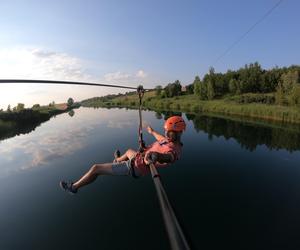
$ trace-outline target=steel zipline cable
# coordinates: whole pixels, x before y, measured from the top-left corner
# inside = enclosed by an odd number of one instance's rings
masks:
[[[151,163],[149,167],[155,187],[160,206],[163,219],[168,237],[170,244],[172,250],[189,250],[190,248],[187,241],[182,229],[178,221],[174,211],[169,200],[166,192],[161,181],[161,178],[154,164]],[[64,85],[62,84],[73,85],[98,86],[105,87],[109,87],[129,89],[136,90],[138,94],[139,98],[139,128],[138,132],[139,140],[139,150],[142,151],[145,146],[143,139],[142,128],[142,100],[145,91],[154,90],[152,89],[144,89],[143,86],[134,87],[119,85],[106,84],[94,83],[82,82],[66,81],[44,80],[13,79],[0,79],[0,84],[21,83],[25,84],[29,83],[40,84],[57,84]]]
[[[96,83],[84,82],[72,81],[67,81],[47,80],[41,80],[21,79],[0,79],[0,84],[12,84],[14,83],[27,84],[31,83],[36,84],[49,84],[68,85],[78,85],[91,86],[110,87],[119,88],[136,90],[138,88],[134,87],[127,86],[121,85],[108,84]],[[148,91],[151,90],[153,89],[144,89]]]
[[[273,12],[283,1],[284,0],[280,0],[274,5],[260,18],[251,26],[239,37],[220,55],[215,60],[211,65],[212,66],[214,66],[216,64],[227,54],[243,39],[259,24]]]

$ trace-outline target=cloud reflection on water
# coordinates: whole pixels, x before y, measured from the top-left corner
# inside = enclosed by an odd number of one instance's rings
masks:
[[[44,165],[53,160],[72,154],[78,150],[85,147],[87,143],[86,143],[85,139],[90,131],[88,128],[78,128],[67,131],[63,131],[63,133],[53,134],[46,137],[40,139],[36,139],[30,142],[29,147],[26,141],[23,146],[24,153],[32,156],[32,161],[21,168],[25,169],[38,166],[40,165]]]
[[[64,130],[52,131],[44,135],[32,135],[29,140],[28,136],[21,136],[8,141],[5,145],[0,148],[0,152],[2,157],[6,158],[7,162],[14,161],[15,157],[22,158],[22,162],[21,166],[18,166],[16,170],[22,169],[22,170],[43,165],[45,165],[54,160],[65,156],[70,155],[86,146],[87,142],[85,140],[92,128],[91,126],[87,127],[75,128],[68,130]]]
[[[58,159],[71,155],[88,146],[90,136],[96,131],[103,127],[114,129],[121,129],[133,126],[136,116],[135,112],[125,112],[126,115],[124,116],[124,110],[111,112],[108,110],[99,110],[99,112],[94,110],[81,108],[75,116],[71,118],[66,114],[59,116],[43,124],[34,131],[28,134],[18,136],[1,142],[0,151],[0,176],[6,175],[16,171],[24,170],[49,164]],[[122,117],[120,113],[123,113]]]
[[[133,121],[124,120],[122,121],[117,121],[109,120],[107,124],[107,127],[110,128],[115,128],[122,129],[126,128],[131,127],[134,125],[133,122]]]

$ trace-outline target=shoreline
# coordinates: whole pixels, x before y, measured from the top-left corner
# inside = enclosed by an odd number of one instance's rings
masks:
[[[18,111],[6,111],[0,113],[0,141],[13,137],[17,135],[30,133],[32,131],[43,123],[58,115],[72,111],[72,110],[81,107],[78,104],[71,107],[66,107],[62,108],[62,104],[56,107],[51,107],[43,106],[36,109],[25,109]]]
[[[179,96],[181,97],[159,99],[159,100],[154,97],[146,97],[142,107],[148,109],[155,111],[162,111],[181,112],[199,114],[207,114],[220,115],[228,117],[234,117],[255,119],[259,119],[268,122],[274,122],[294,124],[300,124],[300,108],[296,107],[290,107],[277,105],[253,103],[245,104],[239,104],[222,99],[218,100],[206,101],[196,100],[194,95]],[[124,108],[138,108],[138,100],[134,98],[119,97],[106,101],[82,101],[82,107]]]

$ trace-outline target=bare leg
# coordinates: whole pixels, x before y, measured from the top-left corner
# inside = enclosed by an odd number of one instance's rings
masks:
[[[72,185],[73,188],[76,189],[82,188],[81,187],[89,184],[96,180],[96,178],[100,175],[112,175],[112,163],[106,163],[102,164],[94,164],[86,174],[82,176],[79,180]]]
[[[132,158],[136,155],[137,152],[136,151],[132,149],[128,149],[123,155],[117,158],[116,159],[117,162],[125,161]]]

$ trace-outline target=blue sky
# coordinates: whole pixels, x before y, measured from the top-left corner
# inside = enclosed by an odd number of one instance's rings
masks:
[[[196,75],[204,76],[210,66],[214,66],[217,72],[229,69],[236,69],[247,63],[258,61],[266,68],[299,64],[300,52],[299,12],[300,2],[296,0],[285,0],[262,22],[217,64],[211,65],[228,47],[271,8],[279,0],[257,0],[247,1],[229,0],[219,1],[215,0],[205,1],[125,1],[68,0],[37,1],[29,0],[25,1],[1,0],[0,5],[1,12],[0,19],[0,78],[31,78],[63,80],[87,80],[95,82],[118,83],[128,84],[134,86],[140,83],[149,88],[159,84],[163,85],[178,79],[184,84],[190,84]],[[0,105],[5,106],[8,102],[47,103],[53,100],[57,102],[64,101],[69,94],[77,99],[118,92],[119,90],[76,87],[58,87],[6,85],[0,87]]]

